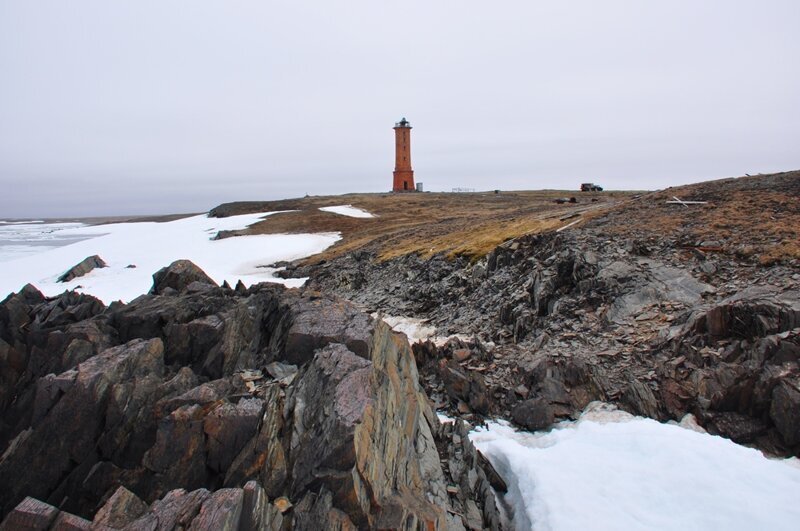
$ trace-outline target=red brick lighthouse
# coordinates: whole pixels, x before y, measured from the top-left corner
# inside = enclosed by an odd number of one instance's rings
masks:
[[[394,128],[395,134],[396,159],[393,182],[393,192],[402,192],[415,191],[414,177],[411,165],[410,146],[410,132],[412,128],[409,122],[403,117],[401,121],[396,123]]]

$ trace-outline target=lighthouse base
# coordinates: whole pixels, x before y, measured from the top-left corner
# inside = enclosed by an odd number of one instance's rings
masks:
[[[402,170],[393,172],[394,175],[392,192],[415,192],[414,175],[413,170]]]

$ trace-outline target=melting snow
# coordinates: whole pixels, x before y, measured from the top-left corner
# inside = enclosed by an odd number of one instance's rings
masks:
[[[591,404],[578,422],[562,422],[552,431],[533,433],[517,432],[506,423],[495,422],[471,432],[471,439],[507,480],[510,488],[506,500],[515,510],[515,529],[560,530],[704,530],[715,529],[738,530],[796,530],[800,521],[800,504],[795,500],[800,489],[800,472],[793,460],[771,460],[759,452],[724,439],[674,425],[664,424]]]
[[[429,323],[429,321],[425,319],[401,316],[393,316],[379,312],[375,312],[370,315],[377,319],[381,319],[389,325],[393,330],[406,334],[410,343],[429,340],[438,346],[443,346],[450,338],[458,338],[465,342],[470,340],[470,336],[463,334],[454,334],[447,336],[437,335],[437,328]],[[485,343],[486,346],[494,347],[494,343]]]
[[[321,207],[319,210],[333,213],[350,217],[361,218],[373,218],[375,216],[369,212],[351,205],[338,205],[340,206]]]
[[[404,333],[408,338],[410,343],[414,343],[421,340],[424,341],[434,336],[436,332],[436,328],[422,319],[408,317],[387,315],[387,314],[372,313],[372,317],[381,319],[389,325],[393,330]]]
[[[291,287],[304,284],[305,279],[280,279],[273,276],[276,269],[267,266],[279,261],[289,261],[319,253],[340,239],[339,233],[241,236],[212,241],[218,231],[242,229],[273,213],[261,213],[221,218],[211,218],[201,215],[164,223],[147,222],[110,224],[87,227],[66,228],[58,232],[59,237],[91,237],[89,239],[40,253],[0,263],[0,299],[30,282],[48,296],[56,295],[69,288],[92,294],[107,303],[117,300],[129,301],[151,289],[153,272],[178,259],[188,259],[195,263],[217,282],[242,280],[245,285],[266,281],[279,282]],[[96,270],[66,283],[55,282],[58,276],[87,257],[95,254],[100,256],[110,267]]]

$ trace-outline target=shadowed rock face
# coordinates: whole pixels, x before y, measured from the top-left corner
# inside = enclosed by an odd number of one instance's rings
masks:
[[[429,529],[500,528],[495,499],[488,478],[497,475],[464,444],[465,436],[440,425],[422,390],[407,340],[344,302],[312,292],[303,293],[265,284],[235,291],[203,281],[195,265],[173,266],[154,275],[154,294],[107,308],[91,297],[70,293],[48,300],[30,286],[0,302],[0,513],[11,523],[33,518],[52,524],[57,518],[78,528],[98,527],[136,529],[349,529],[366,528]]]

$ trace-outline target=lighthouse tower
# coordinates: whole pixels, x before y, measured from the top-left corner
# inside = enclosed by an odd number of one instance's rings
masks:
[[[395,133],[396,158],[393,182],[393,192],[409,192],[415,190],[414,177],[411,165],[410,144],[410,132],[412,128],[409,122],[404,118],[399,122],[395,123],[394,129]]]

